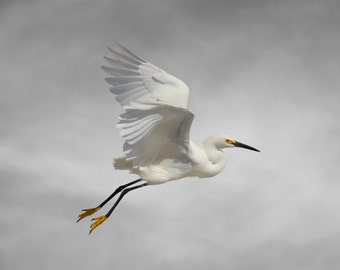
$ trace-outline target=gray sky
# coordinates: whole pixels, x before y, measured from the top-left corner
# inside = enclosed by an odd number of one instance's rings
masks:
[[[339,91],[340,81],[340,2],[336,0],[268,1],[263,0],[231,1],[100,0],[18,1],[0,2],[1,94],[0,159],[1,186],[0,193],[0,269],[185,269],[340,269],[339,161],[340,157]],[[112,157],[121,155],[122,141],[114,126],[121,110],[109,91],[100,67],[113,37],[140,56],[185,81],[191,89],[190,108],[196,114],[191,137],[197,143],[215,132],[223,132],[240,141],[261,149],[261,154],[236,148],[227,151],[229,162],[226,169],[216,178],[202,180],[190,179],[142,189],[129,194],[109,219],[88,237],[89,218],[76,225],[75,221],[80,209],[97,206],[116,187],[135,178],[125,172],[112,170]]]

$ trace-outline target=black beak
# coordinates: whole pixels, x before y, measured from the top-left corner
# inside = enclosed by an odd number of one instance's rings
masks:
[[[236,147],[238,147],[243,148],[254,151],[260,152],[260,151],[252,147],[239,142],[235,141],[236,142],[232,144]]]

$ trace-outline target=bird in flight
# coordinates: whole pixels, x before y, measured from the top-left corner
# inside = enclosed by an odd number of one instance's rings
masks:
[[[223,134],[217,134],[208,138],[198,145],[190,140],[190,128],[194,118],[194,113],[187,109],[189,89],[185,83],[149,62],[144,60],[137,56],[120,44],[115,41],[117,49],[108,48],[113,57],[104,57],[110,66],[102,66],[103,70],[111,76],[105,80],[112,86],[110,90],[125,111],[120,116],[117,126],[119,133],[125,141],[123,148],[124,155],[114,159],[113,164],[115,169],[131,171],[130,173],[138,175],[138,179],[118,187],[110,196],[95,208],[83,209],[78,218],[77,222],[84,218],[93,214],[99,210],[114,197],[119,194],[118,198],[106,215],[99,216],[92,219],[90,233],[108,218],[124,196],[130,191],[150,185],[159,184],[187,177],[194,177],[205,178],[214,176],[221,172],[226,163],[226,158],[222,149],[238,147],[259,152],[259,150],[230,138]]]

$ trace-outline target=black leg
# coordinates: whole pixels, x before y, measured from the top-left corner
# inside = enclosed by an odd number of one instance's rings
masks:
[[[141,178],[134,181],[128,183],[124,185],[120,186],[105,200],[99,205],[100,209],[102,207],[108,202],[116,195],[122,191],[127,187],[139,182],[143,180],[141,179]]]
[[[142,181],[142,179],[141,178],[126,184],[118,187],[111,195],[98,206],[94,208],[83,209],[81,214],[79,214],[77,222],[78,222],[84,218],[91,215],[99,210],[116,195],[121,192],[127,187]]]
[[[131,191],[135,189],[141,188],[142,187],[147,186],[147,183],[143,183],[143,184],[129,188],[123,190],[115,203],[105,216],[107,217],[105,218],[108,218],[119,203],[126,194]]]
[[[97,217],[92,219],[93,223],[91,224],[89,234],[97,227],[101,224],[107,219],[108,219],[111,214],[116,207],[125,195],[129,192],[135,189],[141,188],[142,187],[147,186],[147,183],[143,183],[143,184],[121,190],[121,193],[117,200],[110,210],[108,212],[106,215]],[[112,198],[114,196],[113,194]]]

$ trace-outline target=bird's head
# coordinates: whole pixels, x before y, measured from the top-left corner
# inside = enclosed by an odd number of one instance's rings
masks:
[[[260,152],[259,150],[250,146],[239,142],[233,139],[230,139],[228,136],[219,134],[209,137],[204,143],[203,141],[203,145],[208,146],[208,145],[216,147],[218,149],[229,148],[236,147],[243,148],[254,151]]]

